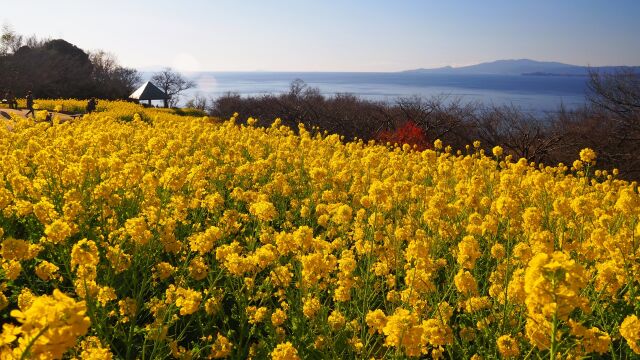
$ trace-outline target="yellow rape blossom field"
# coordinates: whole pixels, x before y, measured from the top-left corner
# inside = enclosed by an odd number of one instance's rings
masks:
[[[387,146],[359,141],[344,143],[338,136],[282,127],[277,119],[268,129],[202,117],[178,116],[167,110],[145,109],[135,104],[101,101],[97,112],[69,122],[39,122],[16,118],[0,125],[0,277],[0,359],[148,359],[167,358],[190,359],[388,359],[421,358],[471,359],[522,358],[577,359],[587,357],[623,359],[640,358],[640,201],[637,184],[615,179],[617,174],[596,170],[597,153],[584,149],[571,166],[548,167],[510,158],[498,147],[485,156],[478,143],[457,154],[436,141],[433,150],[415,151],[409,146]],[[75,106],[72,100],[40,100],[40,109],[58,110]]]

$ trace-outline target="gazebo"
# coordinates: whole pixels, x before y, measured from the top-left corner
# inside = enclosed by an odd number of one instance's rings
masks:
[[[168,100],[169,96],[166,93],[150,82],[146,82],[128,97],[131,99],[134,99],[140,101],[147,100],[150,106],[152,100]]]

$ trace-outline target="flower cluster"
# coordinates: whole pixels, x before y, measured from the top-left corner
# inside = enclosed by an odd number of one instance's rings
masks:
[[[0,351],[3,356],[18,358],[49,359],[60,359],[66,351],[75,345],[77,338],[86,334],[90,325],[90,320],[86,313],[86,306],[83,300],[79,302],[55,289],[52,295],[45,295],[35,298],[22,310],[12,310],[11,315],[19,322],[19,326],[4,324],[1,336]]]

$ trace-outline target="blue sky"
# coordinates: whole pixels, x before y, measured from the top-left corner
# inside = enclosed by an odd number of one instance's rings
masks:
[[[42,37],[63,38],[86,50],[104,49],[115,54],[123,65],[140,68],[170,66],[183,70],[242,71],[266,70],[277,71],[395,71],[422,67],[459,66],[500,59],[526,58],[564,62],[581,65],[640,65],[640,20],[640,1],[634,0],[449,0],[445,1],[415,0],[184,0],[180,1],[152,0],[73,1],[69,0],[0,0],[0,22],[11,24],[18,33]]]

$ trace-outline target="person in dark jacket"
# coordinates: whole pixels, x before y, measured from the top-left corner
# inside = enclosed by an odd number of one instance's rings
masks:
[[[7,94],[7,98],[9,105],[11,109],[17,109],[17,103],[16,99],[14,95],[10,90]]]
[[[97,101],[95,97],[92,97],[92,98],[88,100],[86,111],[87,113],[91,113],[96,110],[97,102]]]
[[[30,113],[35,119],[35,115],[33,107],[34,103],[32,93],[31,91],[28,91],[26,98],[26,105],[28,110],[30,110],[24,115],[27,117],[28,117]]]

